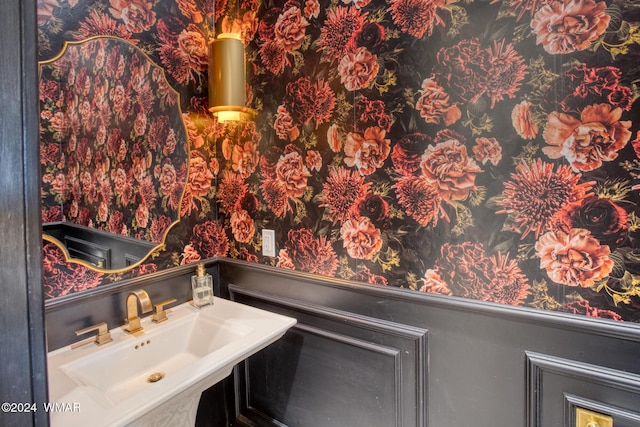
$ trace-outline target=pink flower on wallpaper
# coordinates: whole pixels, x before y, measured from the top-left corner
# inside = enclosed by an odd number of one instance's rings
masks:
[[[357,8],[353,6],[349,7],[337,6],[336,8],[328,11],[326,19],[322,28],[320,36],[317,42],[318,50],[323,52],[323,56],[331,62],[340,61],[343,57],[352,47],[353,38],[361,29],[369,13],[363,13]]]
[[[475,161],[468,155],[466,147],[455,137],[439,143],[434,146],[430,145],[424,152],[420,166],[423,174],[427,181],[434,183],[442,199],[447,200],[461,200],[468,196],[470,192],[476,188],[475,183],[476,175],[482,171]]]
[[[355,280],[371,284],[384,286],[388,286],[388,281],[386,277],[376,274],[372,273],[367,267],[363,267],[355,274],[354,280]]]
[[[556,215],[554,219],[560,222],[561,225],[567,229],[580,228],[588,230],[600,243],[615,247],[624,242],[628,235],[629,229],[629,216],[626,210],[612,200],[607,198],[601,198],[595,195],[592,195],[577,202],[565,205]]]
[[[273,179],[264,180],[261,185],[262,196],[269,210],[278,218],[284,217],[288,212],[292,212],[292,209],[289,203],[289,198],[287,188],[283,182]]]
[[[443,201],[437,187],[420,176],[404,176],[396,181],[393,187],[395,189],[396,195],[399,205],[405,209],[405,213],[424,227],[431,225],[432,227],[436,226],[439,218],[444,218],[448,221],[449,219],[442,206]]]
[[[150,218],[149,210],[147,206],[143,204],[140,204],[136,210],[135,215],[136,223],[138,227],[142,228],[146,228],[149,222],[149,216]]]
[[[290,229],[283,250],[287,252],[280,251],[279,262],[286,263],[288,258],[295,269],[307,272],[326,276],[330,276],[334,274],[337,268],[338,264],[337,256],[329,241],[323,236],[315,237],[312,231],[307,228],[301,229]]]
[[[378,23],[374,22],[366,22],[355,36],[353,41],[357,47],[366,47],[371,53],[379,54],[384,51],[386,38],[386,32],[385,27]]]
[[[349,219],[356,214],[352,211],[359,201],[363,199],[370,190],[371,183],[364,183],[364,177],[354,171],[339,167],[338,169],[332,168],[329,173],[328,177],[323,185],[323,190],[319,197],[321,207],[327,208],[327,217],[335,224],[339,222],[341,223]]]
[[[236,210],[236,206],[240,199],[242,199],[248,190],[248,186],[239,174],[228,171],[224,171],[222,177],[218,190],[217,199],[220,204],[222,211],[229,213]]]
[[[223,18],[221,27],[222,27],[221,31],[225,33],[232,33],[240,35],[240,39],[246,47],[253,39],[258,26],[256,15],[255,11],[247,11],[239,18],[231,18],[228,14]]]
[[[226,256],[229,249],[229,241],[223,226],[214,221],[208,221],[194,226],[190,243],[191,245],[203,259],[210,258],[216,256]]]
[[[527,278],[521,270],[515,259],[510,259],[505,255],[499,253],[491,257],[488,272],[489,286],[490,292],[486,300],[502,304],[515,305],[523,305],[528,295],[530,295],[530,286]]]
[[[320,11],[320,5],[318,0],[307,0],[305,3],[303,12],[305,17],[308,19],[314,18],[318,18]]]
[[[544,162],[539,158],[530,165],[522,163],[516,168],[517,172],[511,174],[511,180],[504,183],[503,199],[498,201],[497,205],[503,208],[496,213],[507,213],[513,215],[514,227],[522,229],[522,240],[533,230],[537,239],[543,233],[552,229],[554,217],[563,206],[579,201],[586,197],[592,195],[591,190],[595,183],[594,181],[579,183],[581,174],[574,174],[569,165],[559,165],[556,171],[553,164]]]
[[[53,164],[57,163],[60,158],[61,154],[61,149],[60,144],[54,143],[49,144],[40,144],[40,163],[44,165],[46,164],[53,163]]]
[[[294,124],[307,125],[311,120],[315,120],[316,128],[322,123],[329,120],[335,106],[336,100],[335,94],[326,81],[320,79],[314,83],[310,78],[305,76],[300,78],[286,85],[286,94],[282,104],[293,120]]]
[[[406,176],[412,175],[420,169],[420,164],[422,160],[422,155],[426,149],[433,141],[430,136],[420,133],[415,133],[406,135],[394,144],[391,155],[392,162],[395,169],[399,174]]]
[[[388,202],[380,195],[372,193],[368,193],[364,198],[359,199],[354,207],[354,211],[356,212],[355,217],[359,216],[368,217],[375,226],[379,228],[385,228],[388,224],[390,210]]]
[[[520,89],[522,81],[527,73],[527,66],[524,59],[515,49],[512,43],[506,43],[504,40],[500,42],[495,41],[491,47],[488,59],[489,63],[485,94],[491,101],[491,108],[493,108],[498,101],[502,101],[505,96],[509,98],[514,98]]]
[[[251,241],[252,238],[255,233],[255,228],[253,219],[249,215],[245,210],[240,210],[232,213],[230,218],[230,222],[232,233],[236,241],[243,243],[247,243]]]
[[[222,16],[227,8],[228,0],[213,0],[213,11],[215,14],[215,18],[218,18]]]
[[[584,315],[590,317],[614,320],[617,321],[623,321],[623,317],[611,310],[603,309],[597,307],[593,307],[588,300],[580,300],[566,303],[558,310],[565,312],[575,314]]]
[[[145,0],[109,0],[110,5],[109,12],[117,19],[121,19],[129,31],[133,33],[139,33],[150,30],[156,21],[156,14],[153,10],[153,3]]]
[[[608,27],[611,18],[606,13],[607,3],[603,1],[599,2],[591,0],[561,0],[543,6],[537,11],[531,23],[531,27],[536,37],[537,44],[541,44],[548,54],[565,54],[590,48],[592,42],[602,35]]]
[[[134,122],[134,126],[133,128],[137,136],[142,136],[145,134],[147,127],[147,115],[142,111],[140,111],[136,116]]]
[[[364,135],[350,132],[347,136],[344,149],[345,153],[344,162],[351,167],[356,167],[362,175],[367,175],[371,174],[381,167],[382,167],[390,152],[390,140],[385,137],[387,132],[377,127],[370,127],[365,130]]]
[[[289,142],[291,142],[298,138],[300,134],[300,130],[295,124],[291,115],[283,105],[279,105],[277,110],[275,119],[274,124],[274,128],[278,137]]]
[[[274,28],[275,40],[288,52],[292,52],[301,46],[306,34],[306,28],[309,24],[309,23],[302,14],[301,10],[296,6],[292,6],[282,12],[275,24]]]
[[[314,170],[319,172],[322,167],[322,157],[319,151],[315,150],[309,150],[306,155],[305,164],[310,171]]]
[[[316,99],[313,111],[313,118],[316,123],[316,128],[323,123],[329,121],[334,109],[336,101],[336,97],[334,92],[330,87],[329,83],[320,78],[315,84],[313,88],[313,95]]]
[[[439,50],[437,54],[436,63],[433,68],[434,74],[433,78],[446,87],[447,93],[465,101],[474,102],[486,91],[490,65],[489,60],[489,52],[481,46],[477,38],[463,39],[452,47],[445,47]]]
[[[444,21],[437,15],[437,8],[445,6],[446,0],[390,0],[390,6],[388,9],[391,13],[394,24],[400,27],[402,31],[417,38],[422,38],[426,32],[429,37],[432,33],[435,25],[444,25]]]
[[[450,289],[453,295],[504,304],[515,305],[523,305],[530,292],[530,286],[526,277],[523,273],[515,260],[509,260],[508,256],[499,253],[489,258],[484,248],[480,243],[465,242],[461,244],[445,243],[441,248],[441,256],[436,260],[435,267],[437,275],[431,274],[429,279],[434,280],[436,289]],[[437,283],[438,279],[447,283],[445,288]]]
[[[188,18],[193,22],[197,24],[203,21],[202,11],[198,5],[195,0],[176,0],[178,7],[183,15]]]
[[[168,131],[167,137],[163,146],[162,151],[163,155],[167,157],[172,156],[174,153],[178,144],[174,128],[170,128]]]
[[[381,100],[371,100],[366,97],[362,97],[355,103],[354,107],[355,127],[357,131],[361,132],[370,127],[374,126],[378,127],[386,132],[389,132],[391,127],[391,119],[385,110],[385,103]]]
[[[287,58],[287,52],[281,45],[281,44],[274,40],[271,40],[261,45],[259,53],[261,60],[267,70],[276,75],[283,73],[286,66],[291,64]]]
[[[123,215],[122,211],[115,211],[111,213],[108,222],[108,231],[112,233],[122,235],[126,235],[126,227],[123,221]]]
[[[287,249],[280,249],[276,266],[277,267],[286,269],[295,270],[295,266],[292,259],[289,256],[286,250]]]
[[[198,71],[207,69],[208,65],[208,47],[205,36],[198,27],[190,23],[187,28],[180,32],[177,41],[179,54],[188,61],[190,67]]]
[[[140,182],[138,188],[138,195],[142,198],[142,203],[148,206],[154,206],[157,197],[156,186],[155,188],[156,183],[152,180],[151,176],[145,176]],[[103,196],[105,195],[103,191]]]
[[[346,220],[342,225],[340,232],[341,239],[343,240],[343,246],[351,258],[371,260],[380,250],[382,246],[381,232],[372,224],[370,218],[364,217]]]
[[[497,166],[502,158],[502,148],[499,142],[494,138],[478,137],[480,138],[476,138],[476,145],[472,149],[475,156],[476,160],[484,165],[489,162],[495,166]]]
[[[197,198],[206,196],[212,188],[212,181],[214,177],[208,166],[205,155],[197,151],[192,151],[189,161],[189,178],[188,183],[191,196]]]
[[[512,124],[516,132],[521,138],[529,140],[534,139],[537,135],[539,130],[538,126],[533,119],[531,109],[532,105],[531,102],[525,100],[514,106],[511,115]]]
[[[41,218],[43,223],[57,222],[63,220],[62,211],[60,206],[54,206],[47,209],[41,209]]]
[[[155,243],[159,243],[163,241],[165,233],[172,222],[170,218],[165,215],[159,215],[157,218],[153,219],[149,230],[149,236],[151,241]]]
[[[103,222],[103,223],[107,221],[109,217],[110,210],[109,209],[109,205],[104,201],[103,201],[99,204],[98,208],[97,217],[98,221]]]
[[[569,286],[576,286],[588,288],[593,286],[596,282],[608,276],[613,268],[613,261],[609,258],[610,250],[607,245],[602,245],[585,229],[575,228],[566,233],[562,231],[550,231],[540,237],[535,246],[537,254],[540,259],[540,268],[546,270],[549,278],[555,282]]]
[[[239,173],[242,178],[248,178],[255,170],[259,160],[259,152],[256,150],[257,144],[250,141],[245,141],[242,145],[238,144],[234,144],[231,155],[232,167],[234,171]]]
[[[172,193],[175,186],[178,185],[177,173],[175,168],[169,159],[165,159],[162,165],[157,165],[154,174],[159,183],[159,187],[160,191],[166,195],[170,195]]]
[[[428,78],[422,81],[422,89],[419,91],[420,97],[416,103],[416,109],[420,112],[420,116],[424,118],[426,123],[431,123],[438,124],[442,121],[447,127],[460,119],[462,115],[461,111],[455,104],[450,102],[450,97],[438,83],[432,78]]]
[[[611,66],[597,67],[589,67],[583,62],[564,73],[563,79],[559,80],[558,84],[563,86],[563,93],[567,94],[560,102],[561,110],[566,113],[578,113],[588,105],[596,103],[609,103],[614,108],[620,108],[626,111],[631,110],[633,103],[633,94],[629,87],[621,85],[622,72],[619,68]]]
[[[166,71],[181,84],[186,84],[196,81],[200,73],[207,69],[208,65],[208,47],[205,36],[195,24],[191,24],[177,32],[178,29],[172,28],[172,31],[161,37],[163,42],[158,48],[160,55],[161,61]]]
[[[111,171],[111,178],[115,192],[120,198],[121,204],[124,206],[128,205],[130,199],[131,193],[131,177],[127,173],[124,168],[119,167]]]
[[[149,127],[148,135],[147,136],[149,144],[149,148],[155,152],[161,151],[166,143],[168,136],[169,128],[169,117],[166,115],[160,115],[157,117],[153,117]]]
[[[288,197],[294,198],[302,196],[307,188],[307,180],[311,175],[305,165],[302,157],[297,151],[293,151],[282,156],[277,163],[275,171],[276,175],[276,180],[283,184],[286,189]]]
[[[602,166],[603,161],[611,161],[618,157],[618,152],[627,144],[631,137],[631,121],[620,121],[623,111],[619,108],[612,109],[609,104],[597,104],[586,107],[581,113],[579,120],[567,114],[556,112],[549,114],[546,127],[543,133],[544,139],[551,147],[543,147],[543,152],[553,159],[565,157],[575,171],[588,171],[596,169]]]
[[[342,58],[338,66],[338,72],[342,83],[348,91],[352,91],[367,88],[376,77],[380,66],[377,62],[377,56],[368,51],[366,47],[360,47],[354,52],[347,52]]]
[[[428,269],[425,273],[423,278],[418,281],[420,286],[419,291],[421,292],[442,294],[443,295],[452,295],[452,292],[449,288],[445,281],[443,281],[437,271],[433,269]]]
[[[327,142],[331,151],[336,152],[340,152],[342,148],[342,142],[340,138],[337,125],[333,124],[328,128],[327,133]]]

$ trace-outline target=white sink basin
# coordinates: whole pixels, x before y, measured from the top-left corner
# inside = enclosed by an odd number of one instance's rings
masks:
[[[67,347],[48,353],[49,383],[49,402],[67,405],[65,411],[51,412],[51,426],[120,426],[124,425],[143,426],[193,426],[200,396],[203,391],[229,375],[236,364],[280,338],[297,320],[223,299],[217,298],[214,305],[198,309],[187,303],[170,309],[167,321],[155,325],[149,317],[142,319],[143,333],[137,336],[130,335],[117,328],[111,330],[113,342],[99,347],[91,344],[73,350]]]

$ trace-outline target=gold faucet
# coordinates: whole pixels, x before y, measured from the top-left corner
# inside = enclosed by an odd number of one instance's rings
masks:
[[[128,296],[126,302],[126,316],[124,330],[132,334],[142,331],[142,329],[139,316],[138,317],[137,303],[139,300],[142,314],[150,312],[152,309],[151,301],[146,291],[142,290],[137,290],[131,292]]]

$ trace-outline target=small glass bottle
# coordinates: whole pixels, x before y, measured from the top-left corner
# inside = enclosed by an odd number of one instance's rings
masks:
[[[213,290],[213,283],[212,276],[208,274],[203,263],[198,263],[196,270],[196,274],[192,277],[193,305],[198,308],[209,304],[213,304],[213,299],[214,295]]]

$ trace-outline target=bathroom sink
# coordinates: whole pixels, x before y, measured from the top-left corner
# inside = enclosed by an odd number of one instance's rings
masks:
[[[187,303],[171,308],[167,321],[158,324],[151,322],[150,317],[142,319],[143,333],[131,336],[118,328],[110,330],[114,342],[99,347],[93,344],[74,349],[67,347],[48,353],[49,381],[49,402],[67,405],[68,411],[51,412],[51,426],[96,426],[147,425],[194,426],[200,393],[230,374],[236,364],[280,338],[297,320],[217,297],[215,304],[198,309]]]

